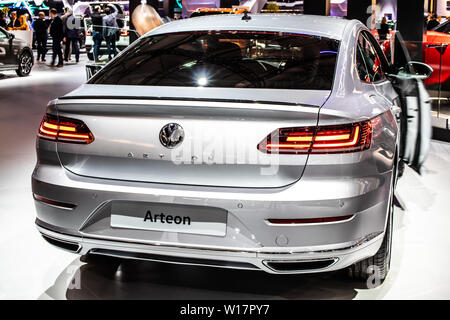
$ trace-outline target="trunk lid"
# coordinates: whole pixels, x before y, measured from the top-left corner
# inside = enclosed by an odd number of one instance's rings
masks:
[[[281,92],[285,90],[257,89],[194,88],[147,87],[86,85],[57,101],[58,116],[82,120],[93,133],[95,141],[87,145],[58,142],[57,149],[62,165],[68,170],[78,175],[109,179],[157,183],[206,186],[268,188],[281,187],[299,180],[307,161],[307,155],[272,155],[257,151],[257,144],[279,127],[316,126],[319,108],[329,96],[330,91],[288,90],[289,94]],[[163,146],[165,137],[160,137],[162,129],[167,129],[162,136],[169,136],[174,127],[167,124],[176,124],[181,127],[175,135],[183,135],[183,140],[176,145]],[[258,97],[251,100],[246,97]]]

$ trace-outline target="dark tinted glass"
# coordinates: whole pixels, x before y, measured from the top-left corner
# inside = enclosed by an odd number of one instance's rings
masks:
[[[435,29],[434,29],[435,31],[445,33],[450,34],[450,22],[448,21],[444,23],[439,26]]]
[[[359,44],[357,45],[356,60],[356,65],[359,77],[361,80],[366,82],[370,82],[370,78],[368,73],[365,60],[362,53],[362,50]]]
[[[297,89],[316,89],[331,90],[339,45],[338,41],[318,37],[278,33],[252,32],[193,32],[191,33],[176,33],[144,38],[134,45],[121,56],[99,72],[90,82],[97,84],[164,86],[264,88]]]
[[[359,69],[358,63],[364,63],[369,77],[362,78],[360,79],[367,82],[376,82],[385,79],[385,75],[382,66],[381,60],[371,42],[361,33],[358,38],[358,46],[361,54],[360,58],[364,61],[357,62],[358,71]],[[361,77],[361,72],[359,72],[360,76]]]

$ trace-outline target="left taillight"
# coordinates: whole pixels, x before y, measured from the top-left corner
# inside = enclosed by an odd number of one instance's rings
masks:
[[[46,114],[43,119],[40,125],[38,135],[39,138],[57,141],[60,142],[75,143],[88,144],[94,142],[94,137],[90,130],[82,121],[74,119],[63,117],[59,117],[50,114]]]
[[[282,128],[277,130],[266,137],[257,147],[262,152],[273,154],[303,154],[314,153],[318,154],[331,153],[342,153],[362,151],[369,149],[371,144],[372,128],[371,121],[363,121],[363,122],[332,126],[306,127]]]

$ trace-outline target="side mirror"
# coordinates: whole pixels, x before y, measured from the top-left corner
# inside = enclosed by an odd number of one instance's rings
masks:
[[[405,80],[414,78],[415,79],[421,79],[423,80],[429,78],[433,72],[432,68],[426,64],[420,62],[412,61],[408,63],[407,68],[401,68],[399,69],[397,74],[389,74],[389,76],[394,78],[401,79]]]
[[[430,77],[433,72],[433,69],[428,65],[424,63],[412,61],[408,63],[408,64],[413,73],[412,76],[421,79],[426,79]]]
[[[15,39],[15,35],[11,33],[9,33],[9,39],[11,40]]]

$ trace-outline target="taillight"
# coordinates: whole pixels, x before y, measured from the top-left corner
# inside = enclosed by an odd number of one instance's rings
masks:
[[[127,30],[121,30],[120,32],[120,36],[125,37],[129,36],[129,31]]]
[[[87,30],[86,34],[87,36],[91,36],[92,34],[91,30]]]
[[[282,128],[277,130],[268,136],[257,146],[260,151],[273,154],[308,154],[309,152],[318,154],[331,153],[343,153],[361,151],[369,149],[371,144],[372,128],[370,121],[362,121],[364,122],[332,126],[306,127]]]
[[[77,143],[88,144],[94,141],[94,138],[88,127],[81,121],[79,120],[62,117],[58,117],[50,114],[46,114],[43,119],[40,126],[38,136],[40,138],[48,139],[53,140],[60,142]]]

